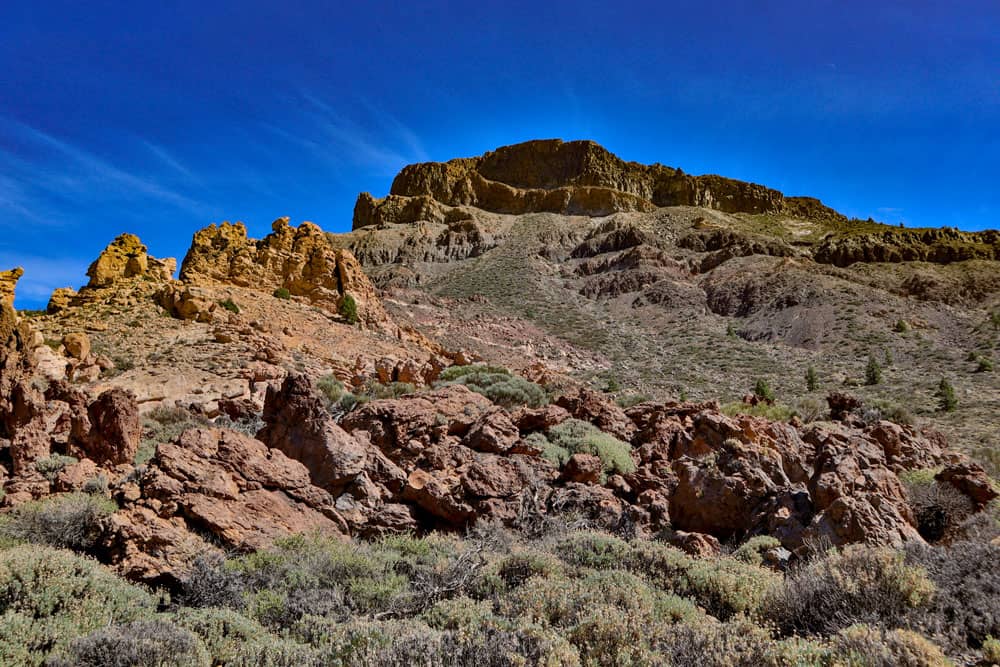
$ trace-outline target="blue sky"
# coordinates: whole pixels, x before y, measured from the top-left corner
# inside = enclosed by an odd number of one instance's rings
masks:
[[[0,9],[0,267],[25,266],[17,305],[38,308],[55,286],[84,284],[86,266],[114,236],[126,230],[140,235],[155,256],[183,256],[194,230],[219,220],[244,220],[254,236],[264,235],[275,217],[312,220],[333,231],[348,231],[357,192],[385,195],[397,169],[410,162],[466,156],[531,138],[594,139],[626,159],[679,166],[689,173],[715,173],[760,182],[790,194],[813,195],[849,215],[923,226],[951,225],[973,230],[1000,225],[1000,5],[995,0],[939,2],[907,1],[603,2],[295,2],[69,2],[6,0]]]

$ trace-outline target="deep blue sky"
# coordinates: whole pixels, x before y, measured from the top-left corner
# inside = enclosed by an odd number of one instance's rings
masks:
[[[347,231],[358,191],[384,195],[398,169],[410,162],[480,154],[497,146],[534,138],[594,139],[626,159],[679,166],[689,173],[715,173],[760,182],[790,194],[811,194],[849,215],[923,226],[951,225],[971,229],[1000,226],[1000,4],[995,0],[936,2],[919,1],[541,2],[412,3],[282,2],[68,2],[5,0],[0,8],[0,269],[19,264],[29,271],[19,286],[19,307],[43,305],[52,287],[85,283],[84,269],[106,243],[123,230],[139,234],[154,255],[183,257],[193,231],[214,221],[243,219],[254,236],[264,235],[276,216],[313,220],[329,230]]]

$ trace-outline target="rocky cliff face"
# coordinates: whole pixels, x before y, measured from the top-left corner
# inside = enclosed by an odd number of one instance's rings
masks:
[[[149,255],[146,247],[135,235],[126,233],[119,236],[110,244],[105,249],[86,271],[90,280],[87,287],[94,288],[106,287],[124,279],[144,277],[154,281],[163,281],[172,279],[176,266],[176,260],[172,258],[157,259]]]
[[[260,240],[249,239],[243,223],[212,225],[197,232],[181,266],[180,279],[187,284],[223,283],[269,291],[281,288],[287,289],[291,295],[304,297],[335,312],[348,294],[356,301],[358,316],[365,325],[376,329],[390,323],[372,284],[350,251],[331,248],[323,231],[316,224],[304,222],[297,227],[290,227],[288,218],[280,218],[272,224],[272,233]]]
[[[355,210],[354,229],[381,222],[402,223],[428,219],[425,215],[437,215],[434,202],[448,206],[471,206],[496,213],[517,214],[544,212],[572,215],[602,216],[621,211],[650,211],[663,206],[699,206],[729,212],[765,213],[782,211],[784,195],[767,187],[712,175],[692,176],[670,167],[626,162],[592,141],[539,140],[503,147],[477,158],[462,158],[443,163],[424,163],[406,166],[395,178],[388,199],[376,199],[365,193],[360,196]]]

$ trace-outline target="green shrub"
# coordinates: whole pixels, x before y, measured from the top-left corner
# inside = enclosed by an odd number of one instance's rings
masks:
[[[356,324],[359,320],[357,309],[357,304],[353,296],[346,292],[341,299],[338,310],[340,315],[350,324]]]
[[[950,667],[954,665],[942,652],[938,647],[917,633],[906,630],[887,630],[863,624],[856,624],[842,630],[832,638],[831,648],[837,664],[860,665],[875,667]]]
[[[996,664],[1000,662],[1000,640],[989,636],[983,644],[983,656],[985,661]]]
[[[571,533],[556,543],[553,550],[556,555],[565,562],[571,565],[603,570],[621,568],[631,552],[631,546],[626,542],[618,538],[604,533],[583,531]]]
[[[158,406],[145,415],[142,422],[142,437],[134,463],[141,466],[155,455],[156,446],[161,443],[171,443],[185,431],[192,428],[206,428],[211,426],[211,422],[202,415],[193,413],[183,407],[176,407]]]
[[[882,369],[880,365],[873,355],[870,354],[866,365],[865,374],[865,384],[870,386],[880,384],[882,377]]]
[[[819,386],[818,374],[813,366],[808,366],[805,376],[807,391],[811,392],[817,390]]]
[[[795,412],[801,419],[804,423],[808,423],[819,420],[825,417],[827,412],[827,406],[822,402],[809,396],[800,400],[796,403]]]
[[[910,328],[908,323],[904,319],[900,319],[896,321],[894,327],[894,331],[898,333],[906,333]]]
[[[34,464],[35,469],[47,479],[51,482],[55,480],[59,473],[67,466],[74,464],[79,460],[74,457],[54,454],[46,458],[37,459]]]
[[[150,616],[154,612],[157,602],[149,593],[116,577],[95,561],[64,551],[33,545],[26,545],[0,551],[0,665],[41,665],[49,654],[58,653],[75,638],[117,623],[124,623]]]
[[[239,314],[241,310],[239,306],[230,298],[217,302],[225,309],[230,312],[235,314]]]
[[[102,628],[72,641],[66,653],[69,658],[65,665],[76,667],[128,667],[140,665],[144,667],[210,667],[210,658],[203,645],[195,635],[163,618],[134,621],[134,622]]]
[[[564,448],[554,444],[542,433],[536,432],[527,435],[524,439],[524,445],[540,450],[542,458],[546,459],[558,467],[563,466],[568,460],[571,454]]]
[[[505,368],[482,365],[470,365],[466,366],[453,366],[443,370],[435,386],[445,386],[451,384],[463,384],[473,391],[482,394],[495,403],[507,408],[511,408],[524,405],[530,407],[539,407],[547,403],[548,398],[544,390],[538,385],[513,374]]]
[[[344,386],[333,374],[327,374],[316,381],[316,388],[326,401],[328,405],[337,403],[342,397],[344,393]]]
[[[946,378],[942,377],[937,388],[935,395],[938,400],[938,406],[941,411],[950,412],[955,410],[958,402],[954,388]]]
[[[763,556],[764,552],[782,546],[778,539],[768,535],[760,535],[751,538],[742,544],[733,554],[733,558],[737,559],[749,564],[759,566],[763,564]]]
[[[767,630],[744,618],[738,618],[726,623],[709,623],[679,624],[671,627],[664,637],[656,646],[658,664],[663,664],[705,667],[813,667],[832,665],[830,651],[823,643],[797,638],[775,641]],[[861,663],[850,663],[850,667],[862,667]]]
[[[993,362],[991,358],[984,356],[980,356],[978,360],[976,372],[991,372],[994,370],[994,366]]]
[[[273,292],[273,297],[284,300],[289,300],[291,297],[291,292],[286,288],[282,287],[277,289]]]
[[[14,508],[0,522],[0,534],[10,539],[58,547],[84,550],[93,546],[101,535],[103,520],[118,509],[113,500],[83,492],[53,496],[42,500],[25,503]]]
[[[897,626],[912,609],[928,604],[935,589],[923,568],[907,565],[901,553],[858,545],[832,552],[787,575],[782,585],[776,587],[766,603],[766,615],[782,631],[788,634],[831,634],[857,623],[873,623],[891,627]]]
[[[581,453],[595,455],[601,459],[605,473],[616,473],[627,474],[635,471],[636,465],[632,458],[630,445],[603,432],[588,422],[571,418],[549,429],[547,437],[553,445],[572,454]]]
[[[796,415],[796,411],[790,406],[780,403],[769,404],[765,403],[760,403],[756,406],[750,405],[741,401],[736,401],[722,406],[721,411],[728,416],[747,415],[766,418],[772,421],[787,421]]]
[[[767,569],[732,558],[703,559],[695,558],[669,545],[650,541],[638,541],[633,544],[632,552],[626,562],[626,567],[659,588],[693,600],[711,614],[721,619],[726,619],[739,614],[757,615],[771,591],[781,580],[781,575]]]
[[[764,379],[761,378],[756,380],[755,385],[752,393],[759,399],[766,402],[771,403],[775,401],[775,395],[768,382]]]
[[[191,632],[201,640],[213,660],[218,663],[227,664],[238,655],[243,645],[257,641],[271,640],[276,641],[277,637],[272,636],[257,622],[231,609],[208,608],[202,609],[180,608],[171,615],[174,624]]]

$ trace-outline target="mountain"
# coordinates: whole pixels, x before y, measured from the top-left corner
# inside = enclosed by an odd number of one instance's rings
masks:
[[[846,387],[886,411],[907,410],[914,420],[930,419],[961,447],[994,461],[994,416],[1000,412],[1000,383],[992,373],[976,371],[991,362],[999,340],[991,317],[1000,307],[1000,232],[897,228],[871,221],[851,220],[809,197],[787,197],[770,188],[715,176],[692,176],[668,167],[624,162],[593,142],[549,140],[504,147],[480,157],[408,166],[398,174],[387,197],[358,196],[352,233],[329,235],[334,246],[351,249],[377,286],[388,291],[387,305],[396,317],[446,341],[520,368],[536,360],[600,388],[614,386],[617,394],[736,401],[762,377],[774,387],[780,400],[793,406],[807,398],[805,374],[813,366],[822,392]],[[954,385],[960,399],[954,412],[940,413],[934,393],[943,376]],[[870,354],[884,367],[880,384],[865,386],[865,370]]]
[[[249,238],[244,224],[224,222],[197,231],[183,260],[154,257],[139,238],[127,232],[113,239],[88,270],[86,286],[55,290],[44,313],[13,309],[20,268],[0,275],[0,664],[180,664],[326,664],[851,664],[860,653],[889,664],[987,660],[1000,627],[995,567],[1000,549],[995,431],[1000,388],[992,367],[1000,326],[1000,233],[902,229],[846,218],[817,201],[718,176],[691,176],[671,167],[626,163],[592,142],[534,141],[463,160],[407,166],[384,199],[359,195],[352,231],[341,235],[279,217],[263,239]]]

